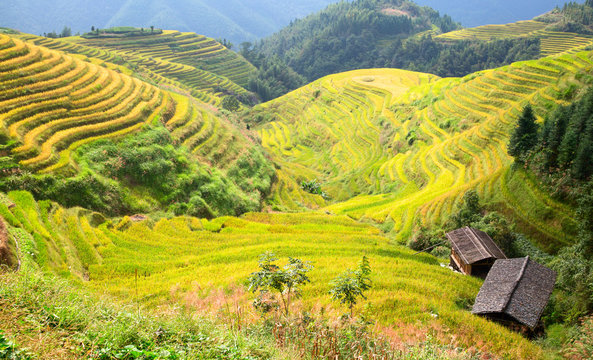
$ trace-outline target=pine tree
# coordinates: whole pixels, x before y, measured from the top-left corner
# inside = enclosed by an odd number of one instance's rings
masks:
[[[593,117],[589,117],[586,122],[584,133],[581,134],[580,140],[577,151],[577,154],[571,169],[573,177],[580,180],[587,180],[593,173],[593,168],[591,165],[593,162]]]
[[[508,153],[520,162],[522,157],[535,147],[538,141],[538,131],[539,127],[536,120],[533,110],[529,103],[523,110],[522,114],[518,120],[518,124],[511,137],[508,147]]]
[[[570,118],[570,114],[574,112],[574,105],[565,107],[561,105],[550,118],[547,118],[542,132],[542,140],[544,151],[545,167],[550,171],[558,167],[558,161],[559,149],[565,135]]]

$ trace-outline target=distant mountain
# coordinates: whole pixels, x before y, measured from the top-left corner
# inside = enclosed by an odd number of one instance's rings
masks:
[[[269,35],[287,25],[294,19],[303,17],[323,8],[336,0],[126,0],[122,1],[110,0],[99,1],[83,0],[55,0],[50,2],[42,0],[1,0],[0,5],[0,25],[17,29],[21,31],[36,34],[54,31],[60,32],[64,26],[70,27],[74,33],[90,31],[91,26],[102,28],[121,25],[144,27],[154,26],[160,28],[194,32],[216,38],[225,38],[237,44],[244,41],[251,41]]]
[[[465,27],[472,27],[490,24],[501,24],[515,22],[519,20],[528,20],[551,10],[556,6],[561,6],[566,2],[562,0],[491,0],[487,1],[481,0],[414,0],[417,4],[431,7],[444,14],[450,15],[454,19],[459,22]],[[584,0],[576,0],[577,3],[584,3]]]

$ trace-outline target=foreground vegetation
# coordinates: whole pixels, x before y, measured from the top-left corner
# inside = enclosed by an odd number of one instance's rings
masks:
[[[83,286],[145,306],[157,306],[164,303],[179,304],[204,314],[228,312],[226,321],[244,324],[258,321],[259,315],[249,310],[251,299],[244,286],[249,274],[256,270],[258,255],[271,249],[281,258],[289,256],[310,261],[314,268],[310,273],[311,283],[303,287],[303,298],[292,306],[291,314],[320,313],[334,319],[338,318],[344,309],[334,305],[328,293],[331,286],[328,281],[359,262],[361,252],[366,254],[372,267],[372,287],[367,294],[368,300],[354,307],[354,313],[376,323],[370,328],[398,344],[422,344],[429,335],[437,342],[481,352],[520,358],[538,358],[543,356],[541,349],[520,336],[496,324],[470,314],[468,308],[479,289],[480,281],[455,273],[439,264],[438,260],[428,255],[413,255],[413,251],[393,244],[374,227],[357,223],[348,218],[314,214],[247,214],[241,218],[222,217],[211,221],[182,217],[155,221],[124,218],[116,223],[102,223],[101,215],[78,209],[62,209],[47,201],[36,203],[29,193],[13,191],[5,201],[17,205],[10,209],[1,204],[3,216],[10,225],[9,231],[17,240],[24,254],[33,254],[28,261],[31,266],[72,279],[86,279]]]

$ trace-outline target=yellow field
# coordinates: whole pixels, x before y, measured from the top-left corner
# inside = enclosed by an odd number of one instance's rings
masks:
[[[263,125],[259,129],[263,145],[281,165],[285,175],[275,190],[274,199],[280,208],[323,207],[322,200],[290,203],[294,196],[283,192],[296,187],[301,180],[318,178],[331,199],[324,209],[330,212],[378,222],[394,221],[393,233],[400,242],[406,242],[417,221],[427,224],[443,222],[467,189],[475,188],[485,200],[503,203],[523,221],[532,225],[542,237],[541,245],[548,249],[555,249],[571,241],[562,228],[538,217],[536,209],[546,209],[561,223],[572,223],[571,214],[545,195],[509,190],[511,158],[505,153],[509,134],[523,106],[529,102],[534,105],[537,114],[543,116],[551,105],[562,103],[561,92],[572,84],[578,85],[592,65],[590,52],[518,63],[498,69],[479,72],[460,79],[439,79],[433,76],[391,69],[362,70],[326,77],[283,97],[255,108],[254,113],[267,113],[277,120]]]
[[[72,149],[73,145],[90,138],[117,136],[132,129],[138,129],[140,123],[147,123],[160,116],[163,105],[169,98],[163,91],[125,75],[43,48],[28,44],[16,38],[11,38],[12,46],[2,50],[4,55],[0,61],[0,121],[7,134],[21,141],[21,145],[14,148],[12,152],[24,165],[32,169],[39,170],[58,164],[66,165],[69,161],[69,153],[61,150]]]
[[[246,318],[253,316],[248,303],[252,298],[243,285],[249,274],[257,269],[257,261],[260,254],[272,250],[284,261],[288,255],[312,262],[311,284],[304,288],[303,300],[294,305],[293,311],[306,310],[323,311],[332,316],[337,316],[346,310],[331,302],[328,293],[330,280],[346,268],[355,266],[364,253],[370,259],[373,285],[365,305],[357,305],[356,312],[367,311],[377,322],[377,327],[389,333],[393,340],[420,344],[429,333],[440,342],[488,354],[519,359],[545,358],[542,350],[521,336],[485,319],[471,315],[464,304],[474,298],[480,287],[480,280],[453,272],[428,255],[416,255],[404,247],[392,244],[374,227],[358,223],[344,216],[329,216],[322,214],[271,214],[249,213],[240,218],[228,217],[210,220],[182,217],[134,223],[127,217],[119,222],[99,224],[104,220],[101,216],[81,209],[65,209],[45,201],[36,203],[27,192],[11,192],[8,196],[0,194],[0,213],[12,227],[8,230],[18,240],[25,266],[38,266],[47,271],[80,276],[86,286],[132,301],[137,301],[145,305],[178,302],[195,310],[214,314],[231,301],[233,308],[240,306]],[[10,209],[5,205],[12,202],[17,205]]]

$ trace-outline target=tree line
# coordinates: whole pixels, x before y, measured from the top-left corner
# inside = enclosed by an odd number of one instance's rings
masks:
[[[581,98],[565,106],[559,106],[547,115],[542,125],[538,123],[534,109],[529,104],[525,106],[509,141],[508,151],[514,158],[516,164],[533,172],[552,195],[574,206],[577,225],[577,235],[575,243],[562,249],[556,256],[549,260],[549,264],[558,274],[557,287],[560,291],[553,297],[548,316],[550,322],[575,323],[579,317],[589,314],[593,311],[593,248],[593,164],[593,87],[590,87]]]
[[[541,127],[537,122],[532,106],[527,105],[518,121],[518,125],[512,135],[508,146],[510,155],[514,156],[517,162],[527,164],[532,169],[542,176],[547,176],[559,181],[572,180],[572,185],[578,187],[581,183],[591,180],[593,172],[593,115],[593,87],[588,89],[582,98],[565,106],[559,106],[546,117]]]

